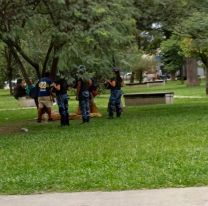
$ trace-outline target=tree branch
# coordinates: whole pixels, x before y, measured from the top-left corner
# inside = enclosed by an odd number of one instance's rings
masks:
[[[43,0],[43,2],[47,9],[51,18],[54,25],[57,26],[58,26],[58,21],[57,23],[55,16],[54,18],[53,13],[48,3],[48,0]]]
[[[15,42],[13,40],[9,39],[3,39],[4,42],[10,47],[15,47],[18,52],[31,66],[35,68],[38,78],[40,78],[40,76],[39,65],[35,62],[28,56],[27,56],[20,46]]]
[[[31,85],[31,83],[28,77],[27,71],[26,70],[17,53],[15,49],[13,48],[15,47],[10,47],[12,54],[17,62],[19,66],[25,80],[28,85]]]
[[[42,75],[46,72],[47,65],[49,60],[50,55],[54,46],[54,44],[53,40],[51,40],[47,53],[45,58],[43,66]]]

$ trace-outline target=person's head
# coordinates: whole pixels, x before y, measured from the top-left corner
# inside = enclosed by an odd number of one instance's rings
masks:
[[[23,87],[27,86],[26,85],[26,81],[24,80],[22,80],[21,85]]]
[[[33,84],[33,80],[31,79],[29,80],[30,84]]]
[[[77,72],[79,74],[84,74],[86,71],[86,69],[84,65],[80,65]]]
[[[22,83],[22,79],[17,79],[17,84],[21,85],[20,84]]]
[[[112,69],[113,73],[117,76],[120,76],[120,69],[116,67],[113,67]]]

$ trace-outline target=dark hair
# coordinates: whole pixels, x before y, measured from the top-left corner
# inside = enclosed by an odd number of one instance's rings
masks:
[[[86,71],[86,67],[84,65],[80,65],[77,72],[80,74],[84,74]]]
[[[49,77],[50,75],[49,71],[46,71],[43,76],[45,77]]]
[[[112,70],[113,72],[117,72],[121,70],[117,67],[113,67]]]
[[[22,83],[22,79],[17,79],[17,84],[21,84]]]

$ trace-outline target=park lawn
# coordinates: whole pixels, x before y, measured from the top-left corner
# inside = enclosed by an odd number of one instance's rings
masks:
[[[106,119],[107,94],[97,97],[96,101],[104,117],[94,119],[88,124],[80,125],[80,120],[72,120],[69,128],[59,128],[59,122],[37,124],[34,119],[36,114],[36,109],[9,111],[0,111],[0,127],[5,129],[0,133],[0,194],[24,194],[46,192],[99,191],[124,190],[150,188],[156,188],[179,187],[208,185],[208,100],[204,94],[204,86],[188,88],[175,81],[163,87],[145,88],[124,88],[125,92],[159,91],[170,90],[175,92],[179,96],[199,96],[203,98],[176,98],[173,105],[154,105],[124,108],[124,112],[122,118],[110,120]],[[15,101],[0,90],[0,103],[1,109],[10,107],[9,105],[16,105]],[[75,111],[77,102],[71,97],[70,105],[71,111]],[[20,131],[21,126],[30,130],[25,133]]]
[[[201,85],[200,86],[192,87],[188,87],[181,83],[181,81],[168,81],[165,85],[159,86],[151,86],[149,87],[145,86],[137,87],[139,86],[125,87],[124,90],[125,93],[142,92],[150,92],[169,91],[174,91],[175,95],[180,96],[199,96],[204,97],[206,96],[205,91],[205,83],[202,79]]]

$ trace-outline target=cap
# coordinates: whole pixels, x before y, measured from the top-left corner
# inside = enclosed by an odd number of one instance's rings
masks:
[[[84,65],[80,65],[78,69],[78,73],[81,74],[85,73],[86,71],[86,69]]]
[[[121,70],[120,69],[116,67],[113,67],[112,70],[113,72],[117,72]]]

